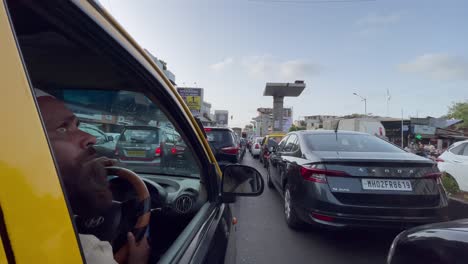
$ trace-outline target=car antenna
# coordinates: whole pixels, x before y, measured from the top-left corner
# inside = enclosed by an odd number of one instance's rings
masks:
[[[336,124],[335,130],[336,140],[338,140],[338,135],[337,134],[339,126],[340,120],[342,119],[338,119],[337,126]]]

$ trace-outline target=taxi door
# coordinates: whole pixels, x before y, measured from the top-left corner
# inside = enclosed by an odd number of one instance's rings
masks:
[[[0,51],[0,74],[1,78],[0,115],[0,136],[2,143],[0,154],[0,205],[2,213],[1,221],[3,226],[1,234],[0,263],[82,263],[82,257],[62,189],[43,129],[35,102],[19,51],[5,2],[0,1],[0,38],[2,43]],[[10,255],[5,255],[5,249],[10,249]]]

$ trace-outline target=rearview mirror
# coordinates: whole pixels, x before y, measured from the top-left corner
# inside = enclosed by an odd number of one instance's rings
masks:
[[[235,196],[258,196],[262,194],[264,189],[264,182],[262,177],[260,173],[254,168],[248,166],[236,164],[224,167],[222,181],[222,196],[224,201],[227,202],[227,201],[231,202]]]
[[[114,137],[112,136],[108,136],[107,139],[107,141],[111,141],[110,142],[114,141]]]

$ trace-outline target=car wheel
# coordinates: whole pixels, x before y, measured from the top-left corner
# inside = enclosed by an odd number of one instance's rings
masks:
[[[291,198],[290,187],[288,183],[285,188],[284,195],[284,212],[287,225],[291,228],[294,229],[298,230],[299,229],[303,226],[303,222],[299,219],[297,215],[294,207],[291,202]]]
[[[273,188],[274,187],[272,182],[271,179],[270,170],[268,166],[267,171],[267,185],[269,188]]]

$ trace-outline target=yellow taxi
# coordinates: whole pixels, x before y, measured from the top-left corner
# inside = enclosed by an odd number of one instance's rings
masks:
[[[125,235],[131,231],[139,244],[147,237],[150,248],[148,263],[235,263],[235,220],[227,203],[235,201],[235,196],[257,196],[263,192],[263,180],[255,169],[240,165],[228,166],[221,172],[199,125],[171,83],[148,55],[96,1],[50,1],[8,0],[0,2],[0,68],[1,78],[0,115],[2,147],[0,154],[0,263],[93,263],[87,238],[108,249],[105,263],[126,263],[132,250]]]
[[[271,151],[271,148],[274,147],[273,145],[277,146],[281,140],[285,137],[286,133],[282,132],[272,132],[264,137],[261,144],[261,153],[259,157],[259,161],[262,163],[265,168],[267,168],[268,164],[268,158]],[[274,140],[275,143],[271,142]]]

